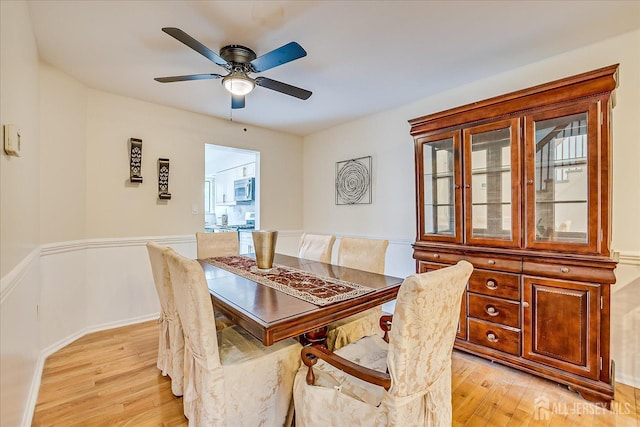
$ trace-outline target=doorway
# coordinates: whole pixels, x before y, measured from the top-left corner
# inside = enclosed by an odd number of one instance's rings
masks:
[[[250,232],[254,227],[259,228],[260,187],[259,183],[260,171],[260,152],[210,144],[205,144],[205,172],[204,195],[204,230],[208,232],[236,231],[240,233],[244,230],[250,236]],[[240,234],[241,241],[244,235]],[[245,251],[252,248],[244,248]]]

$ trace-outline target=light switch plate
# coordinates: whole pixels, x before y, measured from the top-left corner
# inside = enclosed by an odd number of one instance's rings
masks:
[[[18,156],[20,155],[21,144],[19,131],[16,129],[15,125],[7,124],[3,126],[3,146],[4,150],[7,155]]]

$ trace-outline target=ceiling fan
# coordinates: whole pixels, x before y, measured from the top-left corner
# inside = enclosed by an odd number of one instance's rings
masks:
[[[232,95],[232,109],[245,108],[245,95],[252,91],[256,85],[304,100],[308,99],[312,95],[310,91],[265,77],[250,78],[249,74],[262,72],[286,63],[306,56],[306,52],[297,42],[291,42],[287,44],[258,57],[252,49],[239,45],[230,45],[222,47],[219,55],[208,48],[180,29],[172,27],[164,27],[163,31],[202,55],[211,61],[227,70],[228,74],[224,76],[219,74],[198,74],[155,78],[154,80],[163,83],[182,81],[206,79],[222,79],[222,84]]]

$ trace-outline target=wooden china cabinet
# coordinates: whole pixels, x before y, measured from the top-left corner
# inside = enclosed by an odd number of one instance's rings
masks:
[[[587,399],[609,405],[613,397],[613,363],[610,358],[610,287],[615,281],[614,270],[616,263],[610,254],[611,202],[611,117],[618,64],[445,111],[410,120],[411,132],[415,142],[417,213],[417,241],[413,244],[418,273],[441,268],[463,259],[470,261],[475,267],[463,298],[456,348],[567,385]]]

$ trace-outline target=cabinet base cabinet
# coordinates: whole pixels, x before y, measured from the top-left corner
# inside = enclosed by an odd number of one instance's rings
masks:
[[[473,248],[471,254],[457,248],[425,247],[415,244],[414,250],[419,272],[426,272],[445,267],[463,259],[473,263],[474,269],[463,295],[459,328],[456,337],[455,348],[564,384],[588,400],[609,406],[614,394],[608,349],[610,337],[608,328],[603,326],[609,324],[609,283],[602,284],[528,275],[524,269],[518,273],[484,269],[488,260],[496,260],[495,265],[505,265],[495,252],[482,254],[480,248]],[[601,271],[594,275],[613,281],[613,261],[602,259]],[[560,271],[566,266],[546,259],[548,271]],[[434,253],[440,254],[439,260],[446,259],[448,263],[430,263]],[[573,260],[571,267],[578,271],[586,267]],[[535,264],[543,264],[543,259],[537,259]],[[513,263],[514,258],[511,253],[508,260]],[[593,258],[587,262],[593,264]]]

